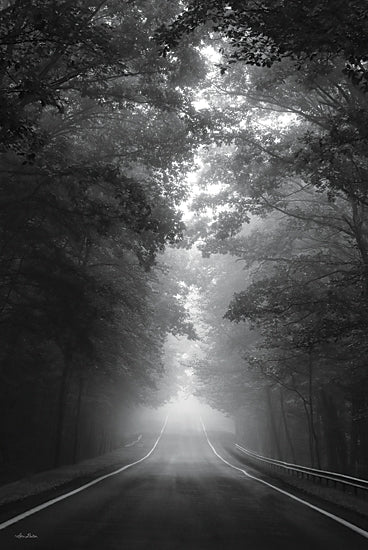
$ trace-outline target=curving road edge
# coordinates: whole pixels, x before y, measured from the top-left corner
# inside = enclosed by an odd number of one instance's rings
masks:
[[[245,476],[251,479],[263,484],[284,495],[318,512],[323,515],[328,517],[334,521],[343,525],[349,529],[368,539],[368,531],[365,530],[353,524],[346,520],[312,504],[307,501],[296,496],[267,482],[248,473],[247,471],[232,464],[222,457],[216,450],[210,441],[204,424],[202,418],[199,418],[208,444],[216,456],[224,463],[230,467],[240,472]]]
[[[60,501],[72,496],[104,480],[142,462],[148,458],[155,450],[163,434],[167,424],[168,416],[167,416],[157,439],[150,451],[143,457],[114,471],[100,477],[74,490],[59,496],[9,519],[0,524],[0,531],[22,520],[27,517],[55,504]]]

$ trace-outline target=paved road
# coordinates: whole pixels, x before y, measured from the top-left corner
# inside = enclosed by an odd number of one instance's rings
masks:
[[[0,548],[4,550],[20,549],[69,550],[219,550],[245,549],[250,550],[359,550],[368,548],[368,540],[314,511],[246,477],[222,463],[212,452],[202,431],[192,431],[177,435],[169,432],[164,434],[155,451],[148,459],[133,467],[21,521],[0,532]],[[38,537],[33,539],[18,537],[29,533]]]

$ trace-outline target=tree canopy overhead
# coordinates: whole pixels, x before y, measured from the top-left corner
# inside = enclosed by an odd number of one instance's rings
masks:
[[[367,76],[366,7],[360,2],[186,2],[184,11],[158,34],[164,53],[174,51],[184,36],[199,36],[223,51],[224,61],[201,94],[218,120],[216,145],[209,146],[202,154],[197,184],[200,189],[191,205],[197,213],[187,234],[187,242],[196,242],[206,258],[217,258],[217,254],[234,257],[245,266],[243,290],[236,283],[232,300],[224,309],[225,321],[211,319],[207,351],[197,360],[196,369],[202,395],[233,415],[235,402],[239,408],[239,431],[250,446],[265,454],[306,461],[350,471],[365,472],[367,403],[362,388],[367,388],[365,361],[367,345],[367,211],[366,158]],[[215,285],[211,287],[213,301],[220,298],[221,290]],[[222,360],[223,349],[228,350],[229,362]],[[235,340],[242,329],[243,339]],[[218,258],[219,270],[224,266]]]
[[[123,439],[116,419],[126,415],[132,403],[159,404],[179,388],[187,367],[195,373],[190,385],[211,404],[237,418],[238,433],[257,451],[359,473],[368,459],[367,403],[368,205],[367,9],[362,1],[248,1],[88,0],[3,0],[0,5],[0,320],[5,342],[0,351],[1,411],[18,410],[10,426],[1,428],[22,435],[0,451],[8,463],[20,463],[32,443],[36,427],[43,426],[37,444],[44,450],[31,460],[40,467],[95,454],[114,447]],[[183,337],[192,340],[188,362],[183,357]],[[29,397],[29,384],[38,389]],[[51,410],[44,425],[45,409]]]
[[[187,192],[183,174],[191,168],[196,148],[208,139],[209,120],[194,109],[192,102],[196,87],[204,76],[205,64],[199,51],[191,44],[183,45],[175,60],[161,58],[152,37],[163,16],[169,20],[179,12],[179,3],[141,0],[131,2],[109,1],[72,2],[68,0],[42,0],[31,3],[21,0],[0,3],[0,178],[0,231],[1,254],[0,322],[5,340],[0,356],[3,412],[14,404],[20,410],[8,427],[3,413],[3,430],[21,434],[16,443],[9,440],[0,455],[21,471],[24,451],[35,440],[35,455],[30,459],[37,468],[101,452],[117,445],[124,435],[114,419],[128,413],[131,403],[155,403],[164,372],[163,359],[165,340],[169,334],[197,337],[174,282],[167,293],[163,292],[168,283],[160,257],[166,245],[178,243],[184,232],[179,206]],[[50,408],[47,421],[36,438],[32,426],[39,426],[44,414],[42,402]],[[28,397],[29,382],[39,389]]]
[[[367,89],[367,76],[368,44],[366,39],[368,27],[367,7],[359,0],[344,1],[326,0],[294,0],[286,3],[282,0],[244,1],[207,0],[203,2],[195,0],[186,2],[184,11],[168,26],[163,26],[159,35],[159,40],[162,44],[164,54],[179,44],[182,37],[205,25],[209,29],[222,35],[231,47],[230,52],[224,48],[230,63],[241,61],[254,65],[268,67],[285,57],[290,57],[302,63],[317,56],[324,58],[327,63],[332,58],[340,55],[345,63],[345,70],[354,82]]]

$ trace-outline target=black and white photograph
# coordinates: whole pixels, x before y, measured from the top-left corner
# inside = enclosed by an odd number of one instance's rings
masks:
[[[0,550],[363,550],[368,548],[368,0],[0,0]]]

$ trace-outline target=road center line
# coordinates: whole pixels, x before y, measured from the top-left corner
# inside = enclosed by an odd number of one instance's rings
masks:
[[[27,517],[55,504],[60,501],[72,496],[104,480],[112,476],[120,473],[146,460],[153,452],[156,448],[162,436],[167,424],[168,417],[166,417],[158,438],[149,452],[142,458],[132,463],[126,465],[114,471],[100,477],[74,490],[59,496],[42,504],[24,512],[0,524],[0,531],[26,518]]]
[[[300,498],[267,482],[248,473],[247,471],[232,464],[222,457],[216,450],[210,441],[204,424],[202,419],[200,419],[205,436],[210,447],[215,455],[223,462],[230,467],[240,472],[245,476],[251,479],[263,484],[284,495],[312,509],[342,525],[362,536],[368,539],[368,531],[365,530],[347,521],[342,518],[312,504],[307,501]]]

